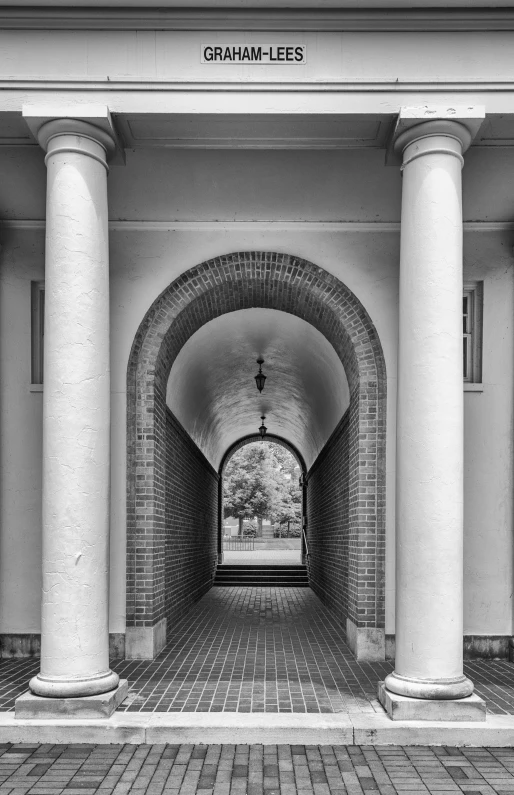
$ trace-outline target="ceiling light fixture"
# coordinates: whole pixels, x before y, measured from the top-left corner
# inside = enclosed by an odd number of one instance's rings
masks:
[[[264,415],[262,416],[261,417],[262,423],[260,427],[259,428],[259,432],[262,440],[263,440],[267,432],[267,428],[264,424],[264,421],[266,417]]]
[[[257,388],[260,393],[262,392],[265,384],[266,379],[266,375],[262,374],[262,364],[264,363],[264,359],[261,357],[257,361],[259,368],[259,373],[255,377],[256,384]]]

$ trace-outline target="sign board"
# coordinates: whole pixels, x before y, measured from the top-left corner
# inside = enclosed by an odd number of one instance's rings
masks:
[[[306,45],[250,45],[246,44],[226,45],[218,45],[201,44],[201,63],[210,64],[218,64],[279,65],[300,65],[306,63]]]

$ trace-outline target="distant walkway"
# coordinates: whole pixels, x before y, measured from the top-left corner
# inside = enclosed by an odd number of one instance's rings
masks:
[[[230,551],[224,552],[224,563],[231,564],[245,565],[250,564],[266,565],[297,564],[301,564],[301,553],[299,549],[293,550],[281,549],[283,550],[257,550],[245,552],[243,551]]]

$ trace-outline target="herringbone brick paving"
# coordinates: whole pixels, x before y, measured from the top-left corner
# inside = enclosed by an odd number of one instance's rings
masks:
[[[514,750],[506,748],[404,747],[394,746],[202,745],[55,745],[0,744],[0,792],[4,795],[156,795],[294,795],[397,795],[417,795],[421,793],[477,795],[510,795],[514,790]]]
[[[358,663],[348,648],[340,625],[309,588],[228,587],[211,589],[173,629],[169,643],[154,661],[113,661],[112,666],[121,676],[129,680],[130,691],[120,710],[134,712],[196,712],[201,711],[222,712],[383,713],[376,697],[377,685],[393,667],[392,663]],[[486,699],[489,713],[514,714],[514,666],[506,661],[473,661],[465,664],[465,672],[474,681],[478,695]],[[15,698],[26,690],[28,681],[39,669],[38,659],[0,661],[0,710],[13,710]]]

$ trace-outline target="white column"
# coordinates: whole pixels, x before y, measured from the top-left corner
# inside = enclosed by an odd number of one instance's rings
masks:
[[[435,120],[415,125],[400,135],[395,147],[403,153],[403,185],[401,227],[397,445],[396,634],[396,670],[384,680],[387,690],[400,695],[426,699],[458,699],[471,695],[474,684],[463,675],[463,484],[462,205],[461,172],[464,152],[472,140],[469,130],[457,121]]]
[[[118,675],[110,671],[108,655],[108,577],[110,421],[108,212],[107,203],[107,156],[115,147],[109,134],[87,122],[71,119],[56,119],[43,124],[38,133],[39,142],[45,150],[48,175],[45,292],[45,330],[43,424],[43,568],[41,672],[29,682],[31,691],[39,696],[74,697],[104,693],[118,686]]]

